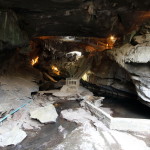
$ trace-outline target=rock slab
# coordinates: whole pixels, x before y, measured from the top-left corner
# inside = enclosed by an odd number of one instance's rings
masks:
[[[10,130],[5,132],[5,131],[2,133],[0,133],[0,147],[4,147],[10,145],[16,145],[25,139],[27,135],[25,132],[17,127],[14,127],[14,128]]]
[[[31,110],[30,112],[30,116],[31,118],[39,120],[41,123],[45,123],[56,122],[56,120],[58,116],[58,115],[55,108],[51,103],[50,105],[43,107],[39,107],[34,110]]]

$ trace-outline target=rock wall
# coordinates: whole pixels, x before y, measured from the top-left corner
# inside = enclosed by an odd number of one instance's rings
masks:
[[[134,46],[130,44],[126,44],[119,48],[114,49],[113,51],[107,52],[107,54],[111,59],[115,61],[130,74],[130,76],[135,86],[139,97],[145,102],[150,102],[150,91],[149,93],[150,87],[150,69],[149,65],[150,59],[150,53],[149,55],[150,49],[150,41],[143,40],[143,43],[140,43],[135,46]],[[149,35],[145,35],[148,37],[150,37],[150,33]]]
[[[17,16],[16,15],[13,11],[9,10],[4,10],[0,9],[0,51],[16,46],[19,46],[27,43],[28,42],[28,38],[26,34],[20,29]]]
[[[103,85],[110,86],[119,90],[120,90],[131,93],[136,93],[135,90],[134,84],[133,84],[129,74],[125,69],[121,67],[113,60],[112,60],[108,57],[106,52],[101,53],[103,54],[99,53],[99,55],[96,55],[93,62],[91,70],[88,74],[88,82],[93,83],[97,85]]]
[[[28,37],[20,27],[19,25],[18,18],[14,12],[10,10],[6,10],[0,9],[0,94],[1,96],[0,101],[1,103],[7,101],[25,99],[29,99],[30,96],[31,98],[31,92],[37,91],[39,88],[38,84],[37,84],[42,77],[39,71],[33,68],[29,62],[30,62],[28,55],[30,55],[25,52],[29,52],[29,41]]]
[[[137,94],[142,101],[142,102],[147,104],[148,105],[149,105],[150,99],[150,65],[150,56],[149,52],[150,50],[149,41],[145,41],[142,43],[138,44],[134,46],[130,44],[126,44],[119,48],[114,49],[110,51],[106,51],[104,52],[100,62],[98,66],[93,69],[92,70],[94,74],[95,75],[90,75],[89,81],[92,82],[96,81],[97,84],[112,86],[116,88],[135,93],[134,86],[135,86]],[[146,35],[146,36],[150,36],[150,35]],[[94,78],[91,77],[94,76]]]
[[[109,50],[96,54],[95,58],[93,62],[92,68],[87,74],[88,78],[87,79],[89,82],[94,83],[98,85],[104,85],[111,86],[117,89],[120,89],[127,92],[136,93],[138,94],[140,100],[144,103],[148,105],[149,105],[150,99],[150,28],[149,24],[144,24],[145,27],[141,27],[141,29],[132,37],[131,42],[131,43],[127,43],[123,45],[120,47]]]

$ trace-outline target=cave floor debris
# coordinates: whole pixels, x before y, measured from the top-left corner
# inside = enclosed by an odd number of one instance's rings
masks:
[[[4,147],[3,148],[1,147],[0,149],[5,150],[30,150],[28,149],[35,150],[45,150],[50,147],[52,147],[60,143],[64,140],[64,137],[72,132],[78,126],[77,124],[66,120],[61,117],[60,116],[60,112],[63,110],[71,108],[74,109],[81,107],[77,101],[68,101],[67,103],[65,102],[58,102],[57,105],[56,109],[59,115],[56,121],[56,123],[49,123],[44,125],[39,128],[29,129],[27,130],[26,128],[25,133],[26,131],[27,135],[26,139],[22,141],[22,142],[15,146],[15,145]],[[62,128],[63,128],[63,130],[59,130]]]
[[[3,150],[47,150],[49,148],[59,144],[59,143],[63,142],[64,138],[64,136],[71,133],[77,126],[77,124],[70,122],[66,121],[66,120],[59,117],[57,118],[57,122],[52,124],[47,124],[41,127],[41,129],[34,129],[26,131],[27,135],[28,135],[26,139],[24,140],[19,144],[15,146],[14,145],[1,148]],[[61,125],[64,129],[64,130],[60,132],[59,129]]]
[[[67,108],[61,111],[61,116],[63,117],[58,117],[56,124],[49,124],[45,125],[39,130],[35,130],[27,131],[28,137],[21,143],[15,146],[9,146],[2,149],[5,150],[41,150],[69,150],[71,149],[76,150],[74,149],[81,150],[110,150],[108,149],[117,150],[131,150],[135,149],[142,150],[148,150],[150,149],[149,144],[150,134],[148,133],[125,132],[124,132],[113,130],[108,129],[102,122],[98,121],[96,117],[92,116],[91,113],[82,108],[80,108],[77,102],[71,101],[73,102],[70,102],[72,108],[71,109],[67,109]]]
[[[0,127],[1,131],[7,128],[11,129],[13,125],[18,127],[26,132],[27,136],[22,142],[16,145],[12,145],[5,147],[1,147],[0,149],[5,150],[66,150],[71,150],[69,149],[76,150],[74,149],[81,150],[110,150],[108,149],[117,150],[131,150],[135,149],[142,150],[150,150],[150,132],[125,132],[113,130],[108,129],[105,125],[94,116],[87,110],[85,109],[83,104],[85,100],[93,101],[95,98],[98,99],[98,97],[93,96],[91,92],[81,87],[82,91],[77,94],[75,93],[68,96],[63,96],[65,95],[60,94],[56,96],[56,91],[51,92],[43,93],[40,92],[33,95],[33,101],[31,104],[19,111],[10,118],[3,123]],[[42,124],[37,120],[31,120],[29,114],[30,110],[33,110],[38,107],[45,107],[51,104],[54,105],[58,114],[58,117],[55,123]],[[82,97],[82,102],[80,101]]]

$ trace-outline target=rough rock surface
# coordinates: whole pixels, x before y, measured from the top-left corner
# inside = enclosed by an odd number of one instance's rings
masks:
[[[22,130],[17,127],[14,127],[14,128],[7,131],[3,130],[2,132],[0,129],[0,146],[2,147],[10,145],[16,145],[22,141],[22,140],[26,138],[27,134]]]
[[[31,110],[30,112],[30,116],[31,118],[39,120],[42,124],[43,123],[56,122],[56,120],[58,116],[58,115],[55,108],[51,103],[50,105],[43,107],[36,108],[35,110]]]
[[[149,148],[146,144],[145,142],[140,139],[139,139],[130,133],[131,134],[124,132],[111,130],[109,129],[100,121],[94,116],[91,115],[89,111],[85,111],[83,108],[79,108],[74,110],[73,109],[63,110],[61,113],[63,118],[68,120],[72,122],[76,122],[79,126],[68,135],[66,137],[63,141],[63,142],[58,145],[55,147],[50,148],[47,150],[70,150],[71,146],[71,149],[80,150],[110,150],[108,149],[117,150],[131,150],[135,149],[142,150],[149,150]]]
[[[106,52],[109,57],[116,62],[129,73],[130,77],[135,85],[138,96],[144,101],[146,102],[150,102],[150,92],[149,94],[150,86],[150,69],[149,67],[150,57],[149,53],[150,49],[149,43],[150,41],[144,41],[146,42],[134,46],[130,44],[126,44],[121,47],[108,52]]]
[[[88,72],[87,73],[87,78],[86,80],[91,83],[98,85],[101,85],[110,86],[116,89],[118,89],[126,92],[135,93],[135,89],[131,79],[127,71],[116,63],[115,61],[110,59],[107,55],[106,52],[101,53],[101,52],[97,54],[94,59],[91,70]]]
[[[33,101],[32,99],[31,92],[33,92],[38,91],[39,87],[35,81],[38,81],[39,79],[39,72],[30,67],[22,67],[16,71],[14,68],[16,67],[14,65],[11,70],[15,71],[13,72],[12,73],[9,69],[8,72],[10,73],[1,74],[0,79],[0,118],[2,118],[7,115],[11,112],[21,107],[21,106],[25,106],[2,122],[1,123],[0,131],[7,131],[7,130],[11,131],[13,127],[18,127],[19,129],[23,128],[25,129],[29,129],[38,128],[39,124],[37,124],[37,122],[31,120],[28,114],[29,109],[31,105],[35,107],[37,107],[37,105],[33,105],[33,103],[28,103]],[[3,137],[4,132],[0,135]]]
[[[148,12],[150,4],[149,0],[145,0],[144,2],[141,0],[138,1],[134,0],[133,1],[129,0],[122,1],[116,0],[112,1],[108,0],[53,0],[36,0],[36,4],[34,0],[28,0],[24,1],[20,0],[14,1],[10,0],[4,1],[6,0],[0,0],[0,8],[13,10],[19,18],[19,25],[28,32],[29,35],[33,37],[33,36],[52,35],[66,36],[70,35],[81,36],[105,36],[110,33],[108,32],[121,34],[126,31],[129,30],[136,25],[141,23],[141,21],[148,17]]]
[[[5,49],[26,44],[28,42],[28,38],[26,34],[21,30],[18,24],[18,18],[14,12],[10,10],[8,11],[3,11],[5,10],[1,11],[0,12],[0,23],[1,21],[0,26],[0,50]]]

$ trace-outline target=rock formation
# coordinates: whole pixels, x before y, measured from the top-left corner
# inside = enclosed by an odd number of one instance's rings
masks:
[[[137,93],[142,102],[147,104],[148,105],[149,105],[150,99],[150,92],[149,94],[150,85],[149,87],[150,81],[150,67],[149,69],[150,57],[149,53],[150,51],[150,38],[149,29],[148,25],[144,25],[147,27],[147,32],[145,29],[145,34],[139,34],[144,27],[141,27],[141,30],[132,39],[135,44],[136,41],[136,45],[132,45],[131,43],[127,43],[123,45],[120,47],[105,51],[101,53],[101,52],[96,56],[92,66],[91,72],[87,73],[89,77],[88,76],[88,81],[94,83],[98,85],[104,85],[111,86],[118,89],[129,92],[133,93]],[[135,90],[134,88],[136,88],[136,92]]]

